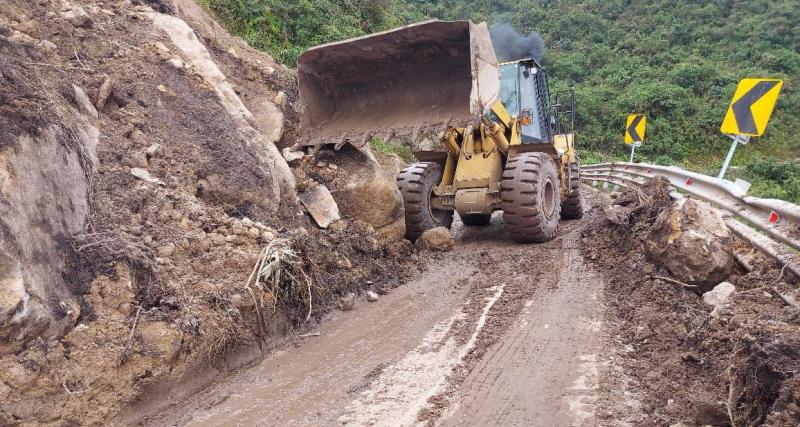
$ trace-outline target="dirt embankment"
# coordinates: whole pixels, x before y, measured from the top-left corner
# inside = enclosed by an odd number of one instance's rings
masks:
[[[416,256],[408,243],[388,243],[371,225],[347,217],[328,232],[313,225],[296,202],[295,177],[275,146],[294,143],[297,113],[293,107],[293,80],[287,69],[227,34],[192,1],[29,1],[11,0],[0,3],[0,272],[0,424],[92,424],[104,422],[155,385],[178,380],[193,367],[217,362],[233,349],[266,342],[313,323],[330,310],[341,295],[366,288],[368,281],[391,287],[403,281]],[[285,275],[270,286],[246,286],[247,279],[268,244],[298,256],[311,286],[298,290]]]
[[[735,240],[730,249],[745,260],[750,272],[739,263],[723,278],[737,289],[727,302],[716,308],[705,304],[698,288],[689,288],[654,277],[675,278],[668,269],[679,270],[671,260],[658,260],[644,254],[661,253],[661,248],[650,248],[659,220],[675,209],[664,181],[653,181],[641,191],[625,190],[614,203],[626,204],[624,221],[610,211],[607,219],[600,219],[584,233],[583,253],[605,272],[609,324],[616,334],[612,337],[624,350],[614,356],[615,364],[622,366],[622,371],[611,371],[605,381],[606,410],[601,412],[609,423],[625,421],[641,425],[671,425],[681,422],[687,425],[760,425],[787,426],[800,424],[800,379],[797,375],[800,362],[800,308],[785,304],[772,290],[773,286],[783,295],[797,299],[796,281],[771,260],[760,255],[746,242]]]

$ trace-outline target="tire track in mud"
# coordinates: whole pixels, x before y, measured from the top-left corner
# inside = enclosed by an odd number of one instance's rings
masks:
[[[475,349],[449,378],[447,390],[432,398],[419,415],[419,421],[432,425],[591,425],[594,418],[594,405],[598,373],[598,356],[601,309],[599,294],[602,290],[601,278],[586,268],[578,248],[582,222],[564,222],[557,239],[548,244],[505,248],[506,257],[494,260],[496,269],[487,271],[487,266],[482,264],[478,270],[489,276],[498,269],[515,272],[506,286],[507,293],[492,309],[487,323],[494,326],[484,330]],[[472,284],[479,286],[481,279]]]
[[[584,221],[563,221],[557,238],[545,244],[530,245],[513,243],[503,229],[501,221],[495,220],[489,227],[455,229],[460,243],[449,253],[433,255],[424,274],[373,304],[361,303],[351,312],[340,313],[319,328],[320,336],[270,356],[259,365],[231,377],[225,383],[174,410],[169,418],[172,422],[211,425],[224,421],[227,425],[487,425],[584,425],[592,422],[598,365],[597,338],[601,313],[598,298],[603,283],[584,265],[578,246]]]

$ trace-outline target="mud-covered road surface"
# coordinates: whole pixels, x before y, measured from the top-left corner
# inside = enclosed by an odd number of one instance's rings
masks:
[[[595,425],[598,378],[604,357],[602,279],[583,259],[580,250],[581,230],[588,221],[563,221],[556,239],[543,245],[514,244],[503,230],[500,215],[495,215],[489,228],[455,227],[458,243],[454,251],[431,256],[422,275],[373,303],[359,300],[352,311],[338,312],[297,345],[274,352],[257,365],[224,377],[215,386],[189,398],[169,403],[143,423],[157,425],[414,425]],[[596,215],[599,209],[590,209],[586,216]]]

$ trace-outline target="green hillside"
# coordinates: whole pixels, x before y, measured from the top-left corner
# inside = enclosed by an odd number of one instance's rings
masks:
[[[640,112],[648,115],[647,142],[638,152],[639,159],[665,164],[676,164],[710,174],[717,171],[731,140],[719,133],[719,125],[739,79],[746,77],[776,77],[784,79],[784,88],[766,136],[739,150],[734,160],[737,175],[754,181],[754,193],[800,201],[800,169],[793,160],[800,155],[800,93],[796,89],[800,68],[800,3],[795,0],[711,1],[665,0],[643,1],[603,0],[566,1],[450,0],[446,1],[394,0],[297,0],[208,0],[208,7],[253,46],[269,51],[290,65],[307,46],[377,31],[430,17],[509,23],[523,34],[537,30],[543,37],[549,50],[543,59],[553,88],[576,87],[579,103],[578,126],[584,161],[624,159],[628,150],[622,143],[624,120],[629,113]]]

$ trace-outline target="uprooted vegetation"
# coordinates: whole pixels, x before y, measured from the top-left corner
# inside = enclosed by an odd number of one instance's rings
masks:
[[[682,422],[688,425],[797,425],[800,420],[800,379],[796,375],[800,365],[800,309],[794,302],[798,295],[794,284],[798,281],[771,259],[758,254],[748,243],[737,239],[727,242],[727,251],[744,261],[730,266],[722,279],[709,269],[706,278],[731,282],[736,291],[718,300],[711,299],[709,293],[702,297],[700,293],[715,286],[704,287],[699,276],[692,285],[676,265],[693,263],[692,257],[703,257],[714,251],[726,251],[723,246],[713,247],[717,243],[726,243],[699,217],[693,223],[684,215],[679,223],[670,223],[671,239],[653,249],[653,242],[660,232],[659,222],[672,217],[674,212],[690,209],[707,213],[703,204],[693,200],[674,202],[669,198],[668,182],[655,179],[640,189],[627,189],[617,196],[605,218],[586,231],[584,253],[604,270],[607,282],[605,299],[610,309],[607,321],[615,332],[612,337],[624,351],[615,356],[623,368],[622,373],[610,372],[607,386],[613,395],[627,389],[632,392],[633,403],[604,402],[604,406],[617,408],[614,419],[626,419],[636,424],[667,425]],[[685,250],[694,244],[695,254],[667,248],[686,234],[693,235],[704,232],[709,239],[686,244]],[[682,259],[663,259],[676,254],[684,254]]]
[[[233,351],[267,343],[313,325],[335,306],[340,297],[378,286],[389,289],[405,280],[417,260],[410,243],[381,234],[371,222],[347,215],[328,231],[312,224],[296,201],[295,180],[313,179],[290,169],[274,145],[291,145],[296,137],[293,79],[289,70],[226,34],[192,1],[149,1],[149,5],[99,1],[72,2],[11,0],[0,5],[0,270],[0,424],[95,424],[105,422],[157,384],[176,381],[198,366],[214,366]],[[258,282],[247,279],[256,268]]]

